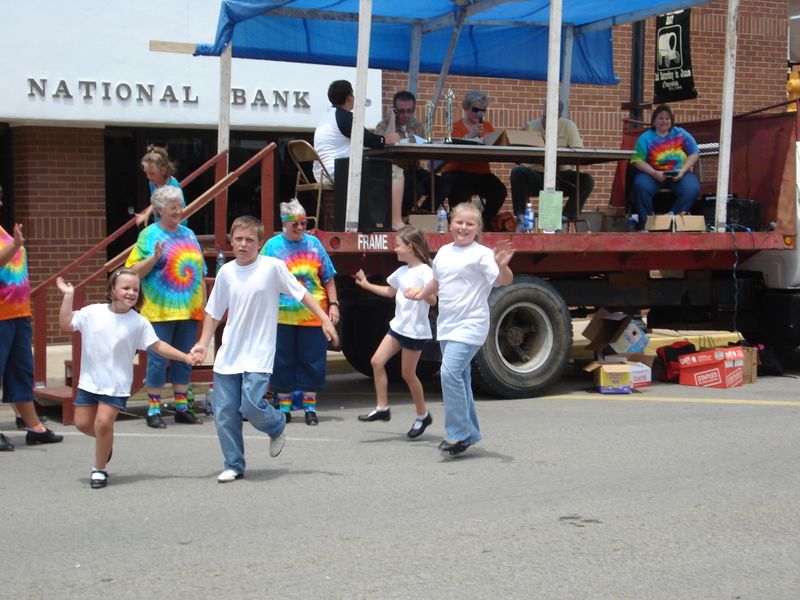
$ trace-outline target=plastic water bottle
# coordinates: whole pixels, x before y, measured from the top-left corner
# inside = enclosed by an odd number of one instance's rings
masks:
[[[439,209],[437,216],[437,233],[446,233],[448,228],[448,215],[447,210],[444,204],[442,204]]]
[[[206,415],[213,415],[213,386],[209,385],[205,396],[203,408]]]
[[[220,248],[218,251],[216,261],[216,273],[219,273],[220,269],[225,265],[226,259],[224,249]]]
[[[532,203],[528,202],[526,206],[525,211],[523,217],[523,228],[525,233],[533,233],[535,226],[535,215]]]
[[[194,408],[195,398],[191,385],[190,385],[187,391],[187,406],[189,410],[193,410]]]

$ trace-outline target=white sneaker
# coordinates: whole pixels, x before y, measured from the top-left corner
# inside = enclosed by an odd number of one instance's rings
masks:
[[[244,473],[239,473],[231,469],[226,469],[218,476],[217,481],[220,483],[227,483],[235,481],[235,480],[243,477]]]
[[[280,454],[284,447],[286,440],[285,433],[282,432],[279,436],[270,439],[270,447],[269,452],[271,457],[276,457]]]

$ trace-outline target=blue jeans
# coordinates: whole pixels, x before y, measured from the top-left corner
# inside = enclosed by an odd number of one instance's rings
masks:
[[[32,326],[30,317],[19,317],[0,321],[0,376],[2,377],[3,403],[21,403],[33,401],[33,359],[31,347],[32,339]]]
[[[244,444],[242,432],[243,422],[242,417],[247,418],[252,426],[272,438],[279,436],[285,428],[286,420],[282,414],[264,399],[269,383],[270,375],[266,373],[246,373],[225,375],[214,372],[214,415],[218,438],[224,459],[224,468],[233,470],[238,473],[245,473]]]
[[[646,173],[638,172],[635,177],[633,185],[637,210],[640,226],[644,226],[648,215],[654,214],[653,207],[653,196],[661,189],[671,189],[676,195],[676,199],[671,209],[672,214],[678,214],[691,211],[700,194],[700,185],[694,173],[688,171],[678,182],[668,179],[663,182],[659,182]]]
[[[328,343],[321,327],[278,324],[277,328],[276,349],[271,384],[273,391],[281,393],[290,393],[297,390],[309,392],[319,392],[325,389],[327,355]]]
[[[169,360],[152,350],[147,349],[146,387],[158,388],[163,387],[167,380],[167,363],[169,363],[170,373],[170,380],[173,385],[185,385],[190,382],[191,372],[191,366],[179,360]],[[197,331],[198,321],[194,320],[181,320],[151,323],[159,339],[171,345],[182,352],[188,352],[194,344],[197,338]]]
[[[471,385],[471,361],[481,347],[451,340],[440,341],[442,356],[440,374],[445,416],[445,423],[446,439],[453,442],[467,440],[472,444],[478,442],[481,438]]]

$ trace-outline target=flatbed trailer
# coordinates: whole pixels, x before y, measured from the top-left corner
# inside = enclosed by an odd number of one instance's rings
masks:
[[[496,288],[490,297],[491,321],[489,338],[473,362],[475,382],[486,391],[505,397],[535,396],[543,393],[560,378],[570,359],[572,346],[572,319],[585,316],[602,307],[637,314],[646,312],[648,327],[737,330],[749,339],[790,347],[800,345],[800,270],[797,245],[796,118],[792,113],[770,113],[734,119],[731,164],[731,192],[753,198],[760,206],[760,223],[750,230],[735,225],[726,231],[688,232],[484,233],[481,242],[490,247],[502,239],[511,239],[516,252],[511,264],[515,276],[513,285]],[[356,233],[317,230],[315,234],[330,254],[336,268],[342,304],[342,350],[351,365],[370,375],[369,359],[384,333],[394,310],[393,302],[364,293],[352,283],[351,275],[360,268],[378,280],[398,267],[394,252],[393,232]],[[717,121],[682,125],[697,134],[699,143],[711,141],[720,128]],[[429,344],[420,363],[421,375],[432,374],[439,366],[436,344]],[[453,238],[448,234],[427,234],[433,253]],[[637,138],[641,130],[629,134],[625,146]]]

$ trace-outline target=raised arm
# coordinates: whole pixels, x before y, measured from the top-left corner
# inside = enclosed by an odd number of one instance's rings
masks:
[[[67,283],[62,277],[58,277],[56,281],[58,289],[62,292],[63,296],[62,302],[59,313],[59,324],[62,330],[68,332],[75,331],[71,323],[72,319],[73,307],[74,288],[72,284]]]
[[[13,242],[0,250],[0,267],[5,266],[14,256],[20,247],[24,246],[24,238],[22,234],[22,224],[15,224],[13,230]]]
[[[165,242],[156,242],[153,253],[145,259],[132,265],[131,268],[135,270],[142,279],[148,275],[152,270],[161,256],[163,255],[163,251],[165,246]]]
[[[495,261],[498,266],[500,271],[493,285],[497,286],[504,285],[510,285],[513,281],[513,273],[509,266],[510,261],[514,254],[514,249],[511,240],[502,240],[494,247],[494,255]]]

